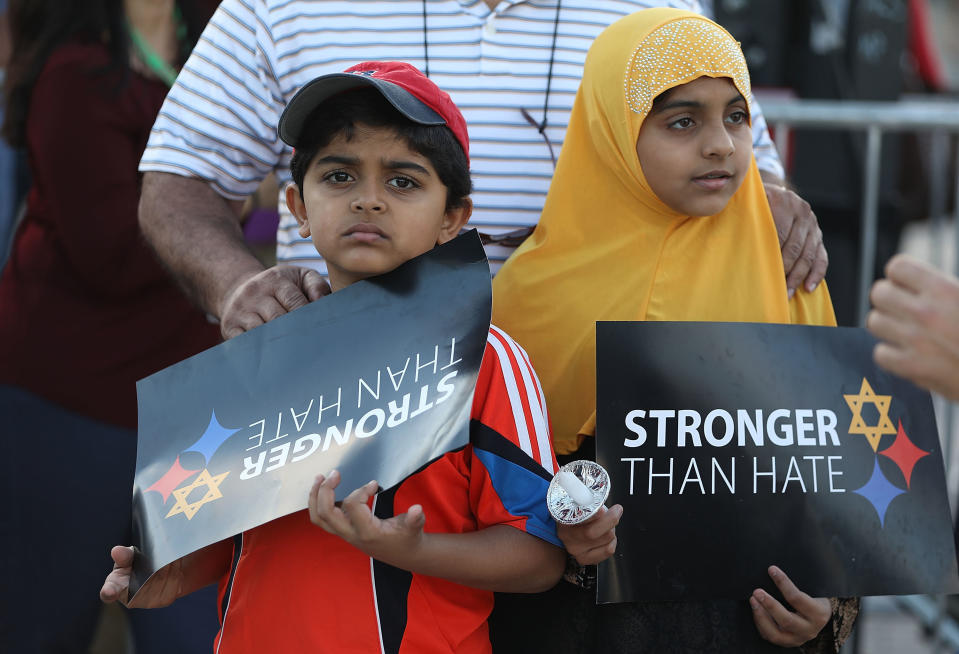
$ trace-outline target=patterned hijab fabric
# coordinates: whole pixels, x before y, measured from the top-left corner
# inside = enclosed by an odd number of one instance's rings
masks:
[[[750,82],[745,60],[738,44],[729,33],[715,23],[697,18],[679,18],[666,23],[649,34],[634,51],[628,63],[625,84],[627,102],[633,112],[646,116],[650,110],[654,99],[660,94],[674,87],[694,80],[704,75],[715,77],[730,77],[744,98],[750,98]]]
[[[745,60],[737,42],[721,27],[697,14],[670,9],[649,9],[627,16],[603,31],[590,49],[565,140],[539,225],[533,235],[515,252],[494,280],[494,322],[508,331],[528,351],[542,383],[551,417],[556,453],[569,454],[595,429],[595,321],[600,320],[747,321],[781,323],[836,324],[824,283],[812,295],[801,291],[788,301],[778,237],[754,160],[739,189],[718,215],[692,217],[675,211],[652,193],[635,151],[640,129],[656,95],[704,76],[730,79],[746,99],[751,97]]]

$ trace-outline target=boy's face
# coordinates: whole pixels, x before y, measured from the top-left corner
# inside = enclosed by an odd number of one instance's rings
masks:
[[[304,176],[302,200],[295,186],[287,187],[287,204],[300,225],[299,233],[305,238],[311,237],[318,252],[326,259],[332,289],[336,291],[356,281],[390,271],[410,259],[454,238],[469,219],[471,208],[469,201],[462,207],[446,210],[447,190],[428,158],[414,151],[391,129],[358,124],[351,141],[339,134],[315,155]]]
[[[752,137],[747,103],[730,79],[702,77],[689,83],[673,88],[663,102],[654,107],[643,123],[635,146],[643,172],[652,190],[663,202],[676,211],[691,216],[708,216],[720,212],[740,187],[750,166],[752,157]]]

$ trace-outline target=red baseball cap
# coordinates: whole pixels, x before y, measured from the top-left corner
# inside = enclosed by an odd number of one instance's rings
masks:
[[[292,98],[281,115],[278,126],[278,134],[284,142],[295,148],[310,114],[325,101],[334,95],[357,88],[372,87],[381,93],[386,100],[404,116],[415,123],[426,125],[447,125],[461,145],[468,161],[469,157],[469,139],[465,119],[448,94],[441,89],[414,66],[404,62],[366,62],[355,65],[340,73],[332,73],[315,78],[300,89]]]

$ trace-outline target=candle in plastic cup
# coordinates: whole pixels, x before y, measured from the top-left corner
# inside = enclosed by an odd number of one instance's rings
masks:
[[[567,493],[576,504],[582,507],[588,506],[593,500],[593,492],[574,474],[565,470],[560,470],[556,475],[557,482]]]

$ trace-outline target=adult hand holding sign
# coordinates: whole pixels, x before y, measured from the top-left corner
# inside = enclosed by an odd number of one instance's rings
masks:
[[[749,600],[756,626],[760,634],[765,640],[782,647],[797,647],[815,638],[827,624],[832,614],[830,599],[824,598],[813,598],[796,587],[786,574],[776,566],[769,566],[768,573],[782,594],[788,606],[784,605],[766,592],[761,589],[754,590]]]

